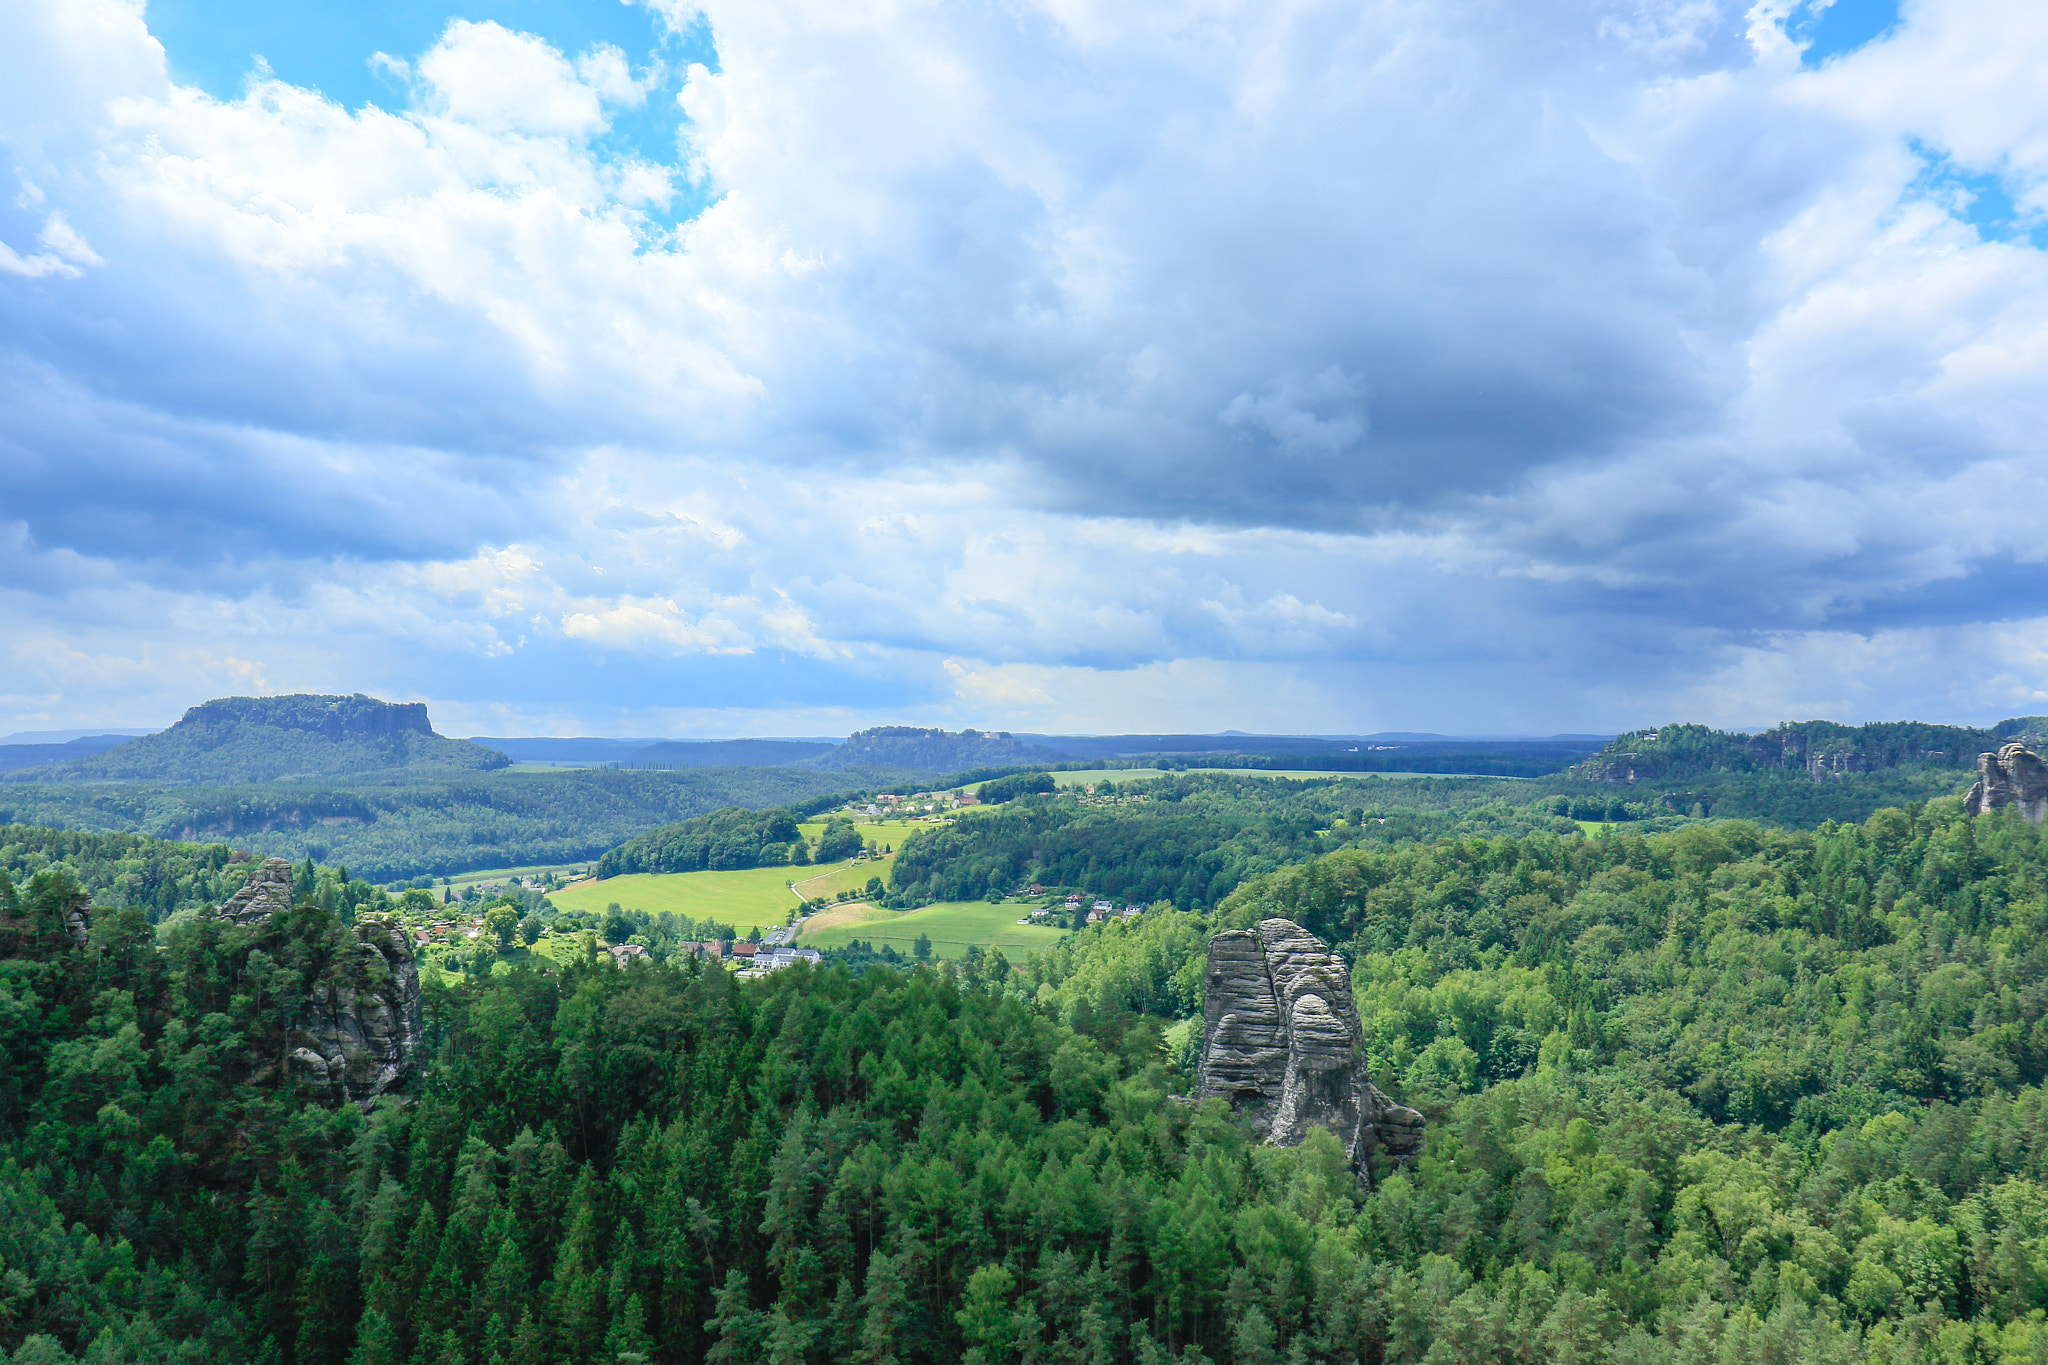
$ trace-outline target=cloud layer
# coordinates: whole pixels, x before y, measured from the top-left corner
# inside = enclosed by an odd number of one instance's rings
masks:
[[[428,51],[377,55],[408,104],[350,110],[258,72],[232,102],[172,83],[139,5],[4,3],[0,35],[0,607],[9,675],[0,708],[22,724],[146,723],[228,690],[359,688],[432,701],[444,728],[819,733],[887,717],[1059,728],[1586,730],[1690,717],[1747,725],[1791,716],[1985,718],[2043,707],[2048,311],[2047,15],[2036,6],[1924,0],[1874,43],[1814,65],[1786,33],[1790,8],[1671,0],[983,5],[750,3],[665,12],[676,27],[708,24],[718,60],[684,75],[673,165],[621,151],[607,132],[666,86],[645,53],[566,51],[494,23],[453,20]]]

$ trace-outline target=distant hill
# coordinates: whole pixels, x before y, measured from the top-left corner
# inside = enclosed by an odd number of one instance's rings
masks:
[[[606,763],[623,762],[638,750],[664,741],[654,738],[566,737],[495,737],[471,736],[470,742],[505,753],[513,762],[574,763]]]
[[[395,704],[364,696],[293,695],[218,699],[192,708],[172,727],[66,763],[9,773],[12,781],[139,781],[187,784],[216,784],[328,778],[376,773],[429,774],[494,770],[510,761],[500,752],[433,733],[424,704]]]
[[[124,734],[99,734],[79,737],[62,742],[37,743],[29,742],[0,742],[0,772],[8,771],[48,764],[69,762],[93,755],[129,742],[134,737]]]
[[[1228,730],[1219,734],[1017,735],[1024,742],[1048,748],[1074,760],[1205,755],[1283,757],[1322,757],[1367,771],[1384,766],[1373,757],[1389,754],[1557,759],[1551,771],[1599,748],[1610,735],[1565,735],[1513,738],[1464,737],[1408,732],[1345,736],[1317,735],[1255,735]]]
[[[781,766],[819,757],[840,747],[829,743],[804,741],[764,739],[731,739],[699,741],[662,741],[634,751],[621,761],[632,767],[674,768],[725,766]]]
[[[1802,773],[1817,782],[1894,769],[1966,769],[1974,766],[1978,755],[2017,738],[2037,742],[2048,738],[2048,717],[2022,717],[2002,721],[1988,729],[1912,722],[1877,722],[1853,727],[1825,721],[1787,722],[1759,734],[1723,731],[1696,724],[1677,724],[1622,735],[1572,769],[1571,776],[1614,783],[1682,781],[1719,773]]]
[[[896,768],[925,773],[955,773],[975,769],[1060,761],[1068,756],[1056,750],[1028,743],[1005,732],[986,732],[969,729],[956,733],[920,727],[887,726],[856,732],[843,743],[806,761],[806,765],[828,772],[859,767]]]

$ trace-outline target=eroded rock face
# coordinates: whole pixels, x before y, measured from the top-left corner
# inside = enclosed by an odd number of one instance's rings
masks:
[[[1312,1127],[1324,1126],[1344,1144],[1355,1171],[1369,1180],[1369,1156],[1382,1148],[1397,1157],[1410,1157],[1420,1148],[1423,1120],[1418,1112],[1395,1104],[1370,1083],[1358,1051],[1362,1032],[1344,963],[1319,940],[1290,920],[1268,918],[1254,930],[1225,931],[1211,939],[1207,967],[1205,1044],[1199,1072],[1199,1096],[1220,1098],[1252,1114],[1271,1145],[1298,1146]]]
[[[285,1066],[290,1078],[311,1090],[367,1107],[374,1098],[401,1085],[411,1071],[422,1033],[419,979],[412,945],[402,928],[383,919],[368,919],[352,925],[353,951],[330,965],[309,987],[306,1006],[287,1036]],[[263,862],[217,914],[245,928],[261,924],[276,912],[291,910],[294,894],[291,864],[276,857]]]
[[[1973,815],[2007,807],[2017,806],[2031,823],[2039,826],[2048,815],[2048,762],[2019,742],[2005,744],[1997,753],[1981,753],[1978,760],[1978,780],[1967,797],[1967,811]]]
[[[311,989],[305,1013],[291,1035],[290,1068],[295,1078],[312,1088],[337,1094],[366,1107],[375,1097],[402,1084],[410,1072],[422,1033],[419,981],[414,953],[403,929],[387,921],[369,919],[353,926],[359,960],[343,964]]]
[[[219,908],[218,914],[236,924],[245,926],[262,922],[273,913],[291,909],[294,893],[293,870],[289,861],[274,857],[260,864],[229,900]]]

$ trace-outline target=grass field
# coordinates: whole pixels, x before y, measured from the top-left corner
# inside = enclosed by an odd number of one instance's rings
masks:
[[[899,917],[898,913],[865,901],[855,901],[834,905],[805,919],[801,936],[808,943],[825,930],[854,925],[894,920]]]
[[[828,868],[790,868],[784,870],[798,880],[797,892],[805,899],[834,896],[842,891],[855,891],[863,889],[870,878],[879,876],[887,885],[896,854],[889,855],[859,863],[847,862]]]
[[[541,865],[473,871],[453,875],[448,879],[457,891],[466,886],[486,881],[503,882],[520,877],[535,876],[549,872],[564,876],[587,869],[594,860],[584,860],[576,863]]]
[[[822,925],[815,916],[798,939],[802,945],[820,948],[840,947],[856,939],[872,943],[878,948],[885,943],[908,956],[919,934],[928,936],[938,957],[961,957],[970,945],[997,947],[1019,964],[1030,952],[1047,950],[1064,935],[1059,929],[1015,924],[1025,908],[1014,904],[991,905],[986,902],[937,903],[919,910],[898,913],[872,908],[876,918]]]
[[[900,847],[904,839],[915,830],[932,828],[931,824],[908,820],[890,820],[875,823],[857,822],[856,829],[865,842],[875,845],[885,845],[892,848]],[[807,839],[815,841],[824,828],[823,821],[808,821],[800,824],[799,829]]]
[[[629,874],[578,885],[549,895],[556,907],[581,913],[601,912],[613,901],[630,910],[685,913],[696,919],[711,918],[740,930],[780,925],[798,901],[785,884],[813,869],[781,867],[723,871],[706,871],[672,874]]]

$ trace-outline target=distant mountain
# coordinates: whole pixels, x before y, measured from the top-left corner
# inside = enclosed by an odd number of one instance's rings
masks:
[[[664,742],[657,738],[567,737],[479,737],[471,737],[469,742],[502,752],[515,762],[590,763],[623,762],[640,749]]]
[[[1573,776],[1615,784],[1690,779],[1712,773],[1803,772],[1817,782],[1838,779],[1859,773],[1902,768],[1970,769],[1978,756],[2016,738],[2036,742],[2048,738],[2048,717],[2019,717],[1985,729],[1912,722],[1877,722],[1854,727],[1826,721],[1786,722],[1758,734],[1722,731],[1698,724],[1677,724],[1621,735],[1571,770]]]
[[[110,733],[83,736],[62,742],[35,743],[29,742],[0,742],[0,773],[45,764],[64,763],[99,753],[130,741],[131,735]]]
[[[1069,759],[1139,758],[1210,754],[1218,755],[1328,757],[1361,755],[1360,767],[1371,766],[1363,756],[1398,751],[1412,755],[1446,755],[1533,759],[1547,756],[1559,769],[1572,758],[1595,751],[1609,736],[1560,735],[1547,737],[1483,738],[1404,732],[1349,736],[1258,735],[1229,731],[1216,734],[1134,734],[1101,736],[1018,734],[1017,739],[1058,752]]]
[[[820,757],[841,747],[830,743],[771,739],[732,739],[696,741],[663,741],[634,751],[621,761],[633,767],[676,768],[727,766],[780,766]],[[839,764],[833,770],[851,765]]]
[[[17,732],[0,737],[0,747],[24,745],[59,745],[82,739],[106,740],[107,744],[102,747],[155,732],[151,729],[111,727],[97,728]]]
[[[499,769],[510,762],[504,754],[466,741],[445,738],[433,733],[424,704],[395,704],[364,696],[297,695],[219,699],[192,708],[171,728],[66,763],[12,772],[8,779],[65,782],[107,780],[213,784],[325,778],[376,773],[441,774]]]
[[[887,726],[856,732],[842,744],[805,761],[807,766],[831,772],[858,767],[896,768],[925,773],[955,773],[975,769],[1060,761],[1069,756],[1057,750],[1027,743],[1007,732],[986,732],[969,729],[957,733],[918,727]]]

